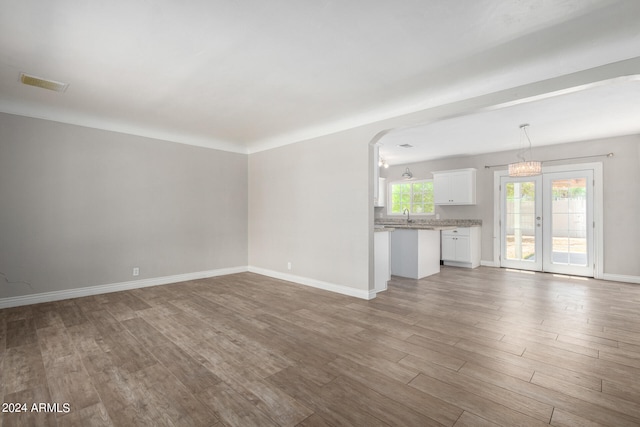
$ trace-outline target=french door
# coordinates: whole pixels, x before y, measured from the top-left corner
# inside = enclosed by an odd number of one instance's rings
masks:
[[[504,267],[594,277],[594,245],[593,232],[594,222],[593,199],[593,170],[568,170],[548,173],[532,177],[521,177],[517,178],[505,176],[500,177],[500,232],[501,244],[500,265]]]

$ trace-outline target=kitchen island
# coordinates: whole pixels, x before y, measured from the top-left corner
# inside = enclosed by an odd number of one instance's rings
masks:
[[[407,229],[396,228],[391,237],[391,274],[398,276],[415,279],[420,279],[440,272],[440,231],[436,230],[418,229]]]
[[[395,231],[390,235],[391,245],[391,275],[415,279],[420,279],[440,272],[441,248],[441,230],[455,230],[459,224],[468,226],[470,221],[422,221],[410,222],[395,220],[390,221],[376,221],[377,226],[393,227]]]

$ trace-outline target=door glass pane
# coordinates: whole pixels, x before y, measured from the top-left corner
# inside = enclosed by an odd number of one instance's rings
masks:
[[[551,181],[552,197],[552,263],[557,264],[580,266],[587,266],[587,260],[587,182],[586,178],[577,178],[575,179],[560,179]]]
[[[510,260],[527,261],[535,261],[536,257],[535,248],[535,229],[536,225],[535,210],[535,181],[527,182],[512,182],[506,183],[506,206],[505,210],[506,228],[506,258]]]

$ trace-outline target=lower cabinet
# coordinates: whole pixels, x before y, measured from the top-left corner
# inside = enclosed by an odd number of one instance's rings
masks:
[[[460,227],[453,230],[443,230],[441,236],[441,255],[444,265],[472,268],[477,268],[480,264],[480,256],[481,246],[480,242],[481,236],[481,227]]]
[[[374,263],[375,267],[374,276],[374,292],[379,292],[387,289],[387,282],[391,279],[390,260],[390,231],[378,231],[374,233]]]
[[[396,229],[391,235],[391,273],[394,275],[414,279],[420,279],[440,272],[440,231],[425,229]]]

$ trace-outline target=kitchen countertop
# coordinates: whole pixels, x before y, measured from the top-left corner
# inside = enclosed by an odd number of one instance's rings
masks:
[[[469,219],[417,219],[407,223],[406,219],[394,218],[380,218],[375,220],[374,230],[375,232],[386,231],[392,231],[396,229],[434,230],[438,231],[455,229],[461,227],[477,227],[482,225],[482,220]]]
[[[418,230],[434,230],[438,231],[445,230],[450,230],[458,228],[458,226],[433,225],[416,223],[410,223],[408,224],[400,224],[388,225],[390,226],[385,225],[382,229],[379,228],[374,231],[390,231],[398,229],[403,230],[401,229]]]
[[[395,227],[379,226],[375,226],[374,228],[374,232],[391,232],[395,230],[396,229]]]

